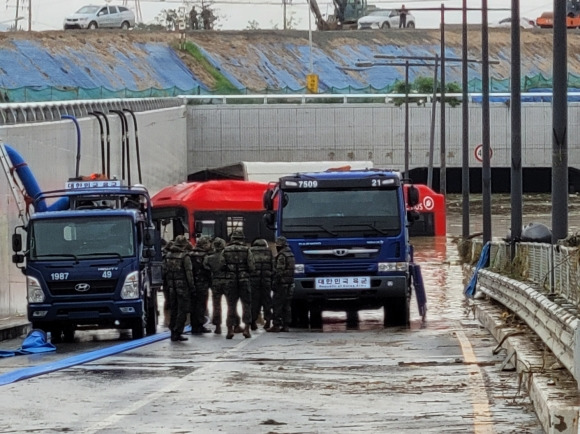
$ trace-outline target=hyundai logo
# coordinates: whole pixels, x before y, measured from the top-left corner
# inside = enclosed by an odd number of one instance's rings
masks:
[[[75,285],[75,290],[78,292],[86,292],[90,290],[90,285],[87,283],[79,283]]]
[[[337,256],[345,256],[350,252],[346,249],[335,249],[334,251],[334,255]]]

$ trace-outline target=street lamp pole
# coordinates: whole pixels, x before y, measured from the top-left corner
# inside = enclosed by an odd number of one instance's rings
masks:
[[[467,34],[467,0],[463,0],[462,23],[462,142],[463,140],[462,149],[462,235],[465,240],[469,237],[470,229],[470,213],[469,194],[470,190],[469,163],[469,128],[468,73],[468,49],[467,45],[468,41]]]
[[[446,71],[446,67],[445,62],[446,58],[445,53],[445,6],[443,2],[441,5],[441,82],[441,112],[440,116],[441,122],[440,129],[441,127],[440,136],[440,185],[439,192],[444,195],[446,195],[446,122],[445,103]]]
[[[404,171],[407,178],[409,177],[409,62],[407,59],[405,62],[405,128],[404,133],[405,137],[404,139],[405,151],[404,162],[405,166]]]

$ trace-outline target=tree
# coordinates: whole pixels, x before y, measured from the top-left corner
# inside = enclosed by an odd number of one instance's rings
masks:
[[[413,82],[408,84],[409,102],[412,103],[423,104],[424,97],[413,97],[412,94],[433,94],[434,80],[432,77],[422,77],[417,77]],[[461,86],[456,82],[448,82],[445,87],[446,93],[461,93]],[[394,85],[392,93],[401,94],[406,94],[405,81],[398,80]],[[444,101],[452,107],[455,107],[461,104],[461,100],[455,97],[446,97]],[[393,103],[397,106],[402,106],[405,102],[405,98],[401,98],[393,98]],[[440,93],[441,89],[439,81],[437,84],[437,93]],[[440,101],[440,97],[437,97],[437,101]]]
[[[248,22],[248,27],[247,25],[246,30],[259,30],[259,24],[256,20],[252,20]]]

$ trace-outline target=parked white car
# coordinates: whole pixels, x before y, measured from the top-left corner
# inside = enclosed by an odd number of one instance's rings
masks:
[[[84,29],[113,28],[128,29],[135,26],[135,16],[133,12],[125,6],[107,5],[100,6],[96,5],[89,5],[81,7],[78,11],[64,19],[64,29]]]
[[[520,27],[524,29],[528,29],[537,27],[536,26],[535,21],[525,17],[520,17]],[[490,27],[511,27],[512,20],[510,16],[499,21],[496,25],[492,24],[491,23]]]
[[[377,9],[362,17],[358,21],[358,30],[369,29],[378,29],[399,28],[400,14],[398,10],[389,10]],[[411,14],[407,12],[406,23],[406,28],[415,28],[415,17]]]

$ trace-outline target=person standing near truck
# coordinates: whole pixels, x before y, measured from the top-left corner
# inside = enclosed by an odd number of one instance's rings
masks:
[[[272,316],[272,278],[274,261],[274,257],[271,249],[265,239],[256,239],[252,244],[251,251],[254,258],[256,267],[250,278],[252,295],[252,315],[251,330],[257,330],[257,320],[263,307],[264,329],[270,328]]]
[[[204,259],[203,265],[211,272],[211,281],[212,303],[213,308],[212,317],[212,322],[215,326],[214,334],[221,334],[222,312],[221,306],[222,302],[222,296],[226,296],[226,291],[228,283],[225,266],[221,259],[222,253],[227,243],[222,238],[216,237],[213,242],[213,252],[207,255]]]
[[[286,238],[280,235],[276,240],[276,245],[277,253],[274,264],[273,299],[273,326],[266,331],[269,332],[288,332],[291,319],[291,302],[294,289],[294,280],[295,258],[293,253],[289,246]]]
[[[234,329],[237,325],[237,308],[238,300],[240,300],[242,305],[242,320],[245,324],[243,331],[243,335],[246,339],[251,337],[250,326],[252,320],[251,305],[251,298],[250,275],[255,269],[255,264],[254,259],[249,247],[244,242],[245,236],[242,230],[237,229],[232,232],[230,242],[224,249],[222,253],[223,260],[226,268],[226,275],[228,283],[226,294],[228,303],[227,332],[226,339],[232,339],[234,335]]]
[[[187,341],[186,337],[182,336],[190,307],[190,297],[191,291],[194,286],[193,267],[187,249],[190,243],[183,235],[179,235],[170,246],[167,254],[164,259],[163,266],[164,275],[169,288],[170,306],[170,317],[169,328],[171,332],[171,341]]]
[[[195,291],[192,293],[190,313],[191,333],[196,334],[208,333],[212,331],[205,327],[207,307],[209,295],[209,289],[211,282],[211,271],[204,267],[204,260],[211,248],[211,242],[210,238],[206,236],[201,236],[197,242],[197,244],[189,253],[193,267],[194,283]]]

